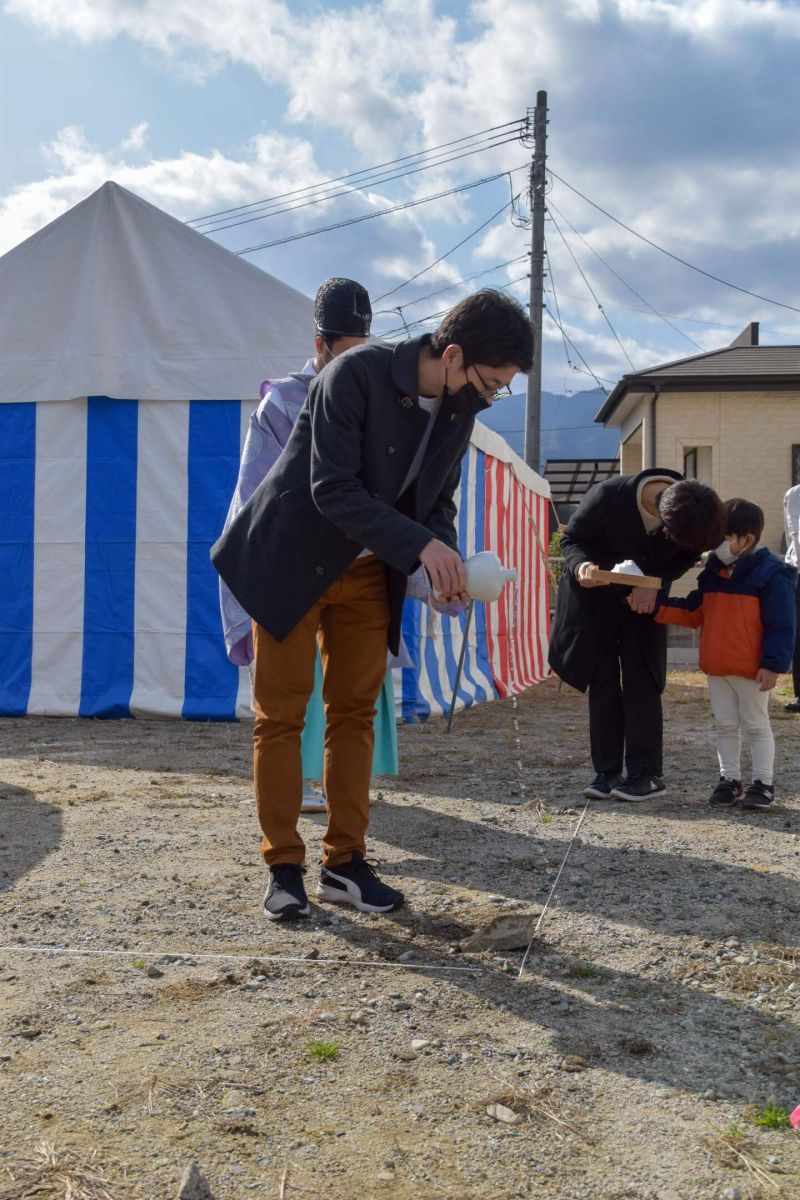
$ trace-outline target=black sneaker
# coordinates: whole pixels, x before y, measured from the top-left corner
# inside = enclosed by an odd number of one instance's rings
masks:
[[[310,915],[310,908],[303,880],[304,867],[294,864],[282,863],[273,865],[270,869],[270,883],[263,902],[264,912],[268,919],[273,921],[292,920]]]
[[[719,781],[709,800],[709,805],[716,807],[732,807],[743,797],[743,791],[740,780],[729,780],[721,775]]]
[[[402,906],[405,899],[403,893],[381,882],[373,867],[360,852],[355,852],[350,861],[332,868],[323,866],[317,891],[318,898],[336,903],[350,904],[360,911],[371,912],[388,912]]]
[[[583,794],[586,798],[606,799],[610,798],[613,788],[622,782],[623,778],[622,774],[618,773],[613,773],[599,772],[593,781],[584,789]]]
[[[786,703],[784,706],[785,711],[792,713],[800,713],[800,698],[796,698]]]
[[[612,789],[611,796],[615,798],[633,802],[643,801],[652,797],[664,795],[666,790],[663,780],[657,777],[648,775],[639,775],[637,776],[630,776]]]
[[[774,801],[774,788],[772,784],[765,784],[759,780],[754,780],[752,784],[746,790],[742,803],[742,809],[754,809],[767,807]]]

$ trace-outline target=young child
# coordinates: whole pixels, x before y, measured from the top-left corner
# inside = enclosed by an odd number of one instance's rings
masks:
[[[779,676],[791,666],[794,643],[796,570],[765,548],[757,549],[764,525],[764,514],[756,504],[738,497],[725,503],[727,537],[709,557],[698,579],[698,587],[685,599],[668,598],[660,602],[656,615],[657,622],[701,628],[699,666],[708,676],[709,696],[715,722],[720,779],[709,801],[715,807],[731,807],[741,798],[743,809],[765,808],[774,798],[773,770],[775,747],[768,712],[769,695]],[[742,794],[740,760],[742,728],[748,734],[751,747],[753,782]]]

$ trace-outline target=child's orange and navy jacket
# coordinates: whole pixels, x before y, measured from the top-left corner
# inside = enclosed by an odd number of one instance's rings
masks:
[[[754,679],[761,667],[781,674],[789,669],[793,656],[795,636],[795,595],[797,571],[767,549],[744,554],[729,568],[712,553],[698,579],[698,587],[685,598],[666,597],[660,592],[656,618],[659,623],[701,628],[699,666],[707,675],[722,676],[731,675]]]

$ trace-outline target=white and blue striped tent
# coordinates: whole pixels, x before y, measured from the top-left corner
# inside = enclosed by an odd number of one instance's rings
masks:
[[[207,555],[223,523],[237,475],[240,450],[261,379],[284,375],[306,359],[313,330],[312,301],[121,188],[109,183],[0,260],[0,715],[158,716],[224,720],[249,715],[249,677],[226,660],[219,619],[217,579]],[[408,604],[404,629],[417,666],[398,677],[399,709],[408,721],[440,711],[460,643],[460,625],[446,619],[432,629],[417,605]],[[482,430],[466,461],[459,518],[465,549],[483,548],[487,524],[483,480],[487,465],[512,454],[498,436]],[[480,616],[472,641],[460,703],[474,703],[504,693],[501,630],[492,631],[492,616]],[[519,478],[528,470],[513,454],[502,467]]]

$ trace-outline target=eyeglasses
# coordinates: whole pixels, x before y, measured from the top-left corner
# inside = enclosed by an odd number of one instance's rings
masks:
[[[499,387],[493,387],[488,385],[475,365],[471,363],[471,367],[475,372],[482,385],[482,390],[479,390],[479,394],[486,399],[493,399],[499,396],[509,396],[513,394],[510,385],[502,385]],[[465,374],[469,368],[465,367]]]

